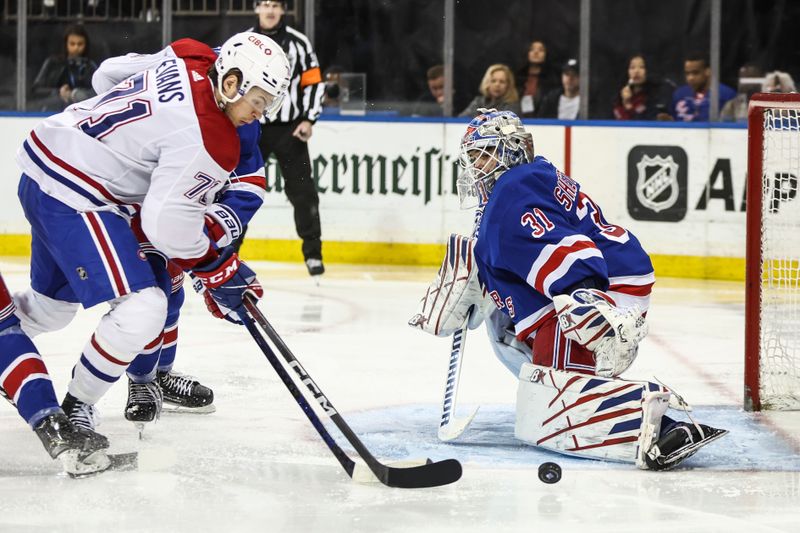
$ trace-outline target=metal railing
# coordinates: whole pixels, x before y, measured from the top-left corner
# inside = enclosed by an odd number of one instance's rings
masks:
[[[26,3],[11,1],[3,3],[3,20],[17,20],[19,6],[26,4],[27,20],[72,21],[144,20],[150,22],[160,22],[163,11],[163,0],[30,0]],[[237,16],[253,16],[253,0],[172,0],[171,4],[173,15],[184,16],[203,16],[214,15]],[[299,9],[287,9],[287,14],[297,16]]]

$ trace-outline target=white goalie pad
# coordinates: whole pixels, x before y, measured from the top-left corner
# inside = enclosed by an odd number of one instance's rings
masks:
[[[526,363],[520,370],[517,398],[515,436],[524,442],[564,454],[597,459],[640,464],[644,463],[644,454],[658,437],[662,418],[669,404],[670,391],[659,384],[643,381],[631,381],[579,374]]]
[[[478,272],[473,253],[475,239],[453,233],[449,238],[445,257],[436,278],[429,286],[425,295],[421,300],[418,310],[407,323],[411,326],[440,337],[449,336],[462,327],[469,315],[470,317],[469,328],[474,329],[483,321],[483,317],[496,308],[494,302],[485,294],[478,279]],[[473,306],[477,309],[470,316],[470,311]]]

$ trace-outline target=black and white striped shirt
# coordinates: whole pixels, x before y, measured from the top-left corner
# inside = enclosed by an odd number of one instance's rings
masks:
[[[259,27],[252,28],[247,31],[253,31],[264,34],[278,43],[283,49],[286,54],[290,64],[291,78],[288,90],[280,111],[273,122],[280,123],[288,123],[300,118],[306,119],[314,123],[322,112],[322,102],[325,86],[323,82],[318,60],[307,37],[302,33],[287,25],[282,20],[277,27],[271,30],[265,30]]]

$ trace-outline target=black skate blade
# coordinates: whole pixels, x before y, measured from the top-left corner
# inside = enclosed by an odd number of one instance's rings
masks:
[[[110,461],[109,467],[105,469],[83,474],[78,474],[68,473],[69,477],[73,479],[83,479],[93,477],[108,471],[136,471],[138,468],[138,452],[127,452],[129,453],[106,454]]]

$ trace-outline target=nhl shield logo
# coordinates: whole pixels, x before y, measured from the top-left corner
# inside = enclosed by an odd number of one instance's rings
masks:
[[[677,200],[679,191],[677,178],[678,166],[671,155],[665,158],[660,156],[650,157],[644,154],[636,166],[638,174],[635,190],[637,198],[642,205],[657,213],[673,206]]]
[[[638,220],[677,222],[685,217],[687,210],[687,176],[688,160],[686,152],[680,146],[652,146],[636,145],[628,153],[628,185],[627,198],[628,210],[632,218]]]

